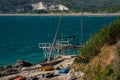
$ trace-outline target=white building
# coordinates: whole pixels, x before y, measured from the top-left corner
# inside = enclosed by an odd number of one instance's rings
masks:
[[[33,10],[52,10],[50,11],[55,10],[61,10],[61,11],[65,10],[69,10],[67,7],[61,4],[44,4],[41,2],[40,2],[36,4],[32,4]]]
[[[69,10],[67,7],[61,4],[57,4],[55,5],[51,5],[49,6],[49,10],[61,10],[61,11],[65,10]]]
[[[33,10],[46,10],[46,8],[42,2],[40,2],[36,4],[32,4]]]

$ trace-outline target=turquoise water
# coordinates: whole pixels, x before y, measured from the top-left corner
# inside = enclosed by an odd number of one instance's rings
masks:
[[[44,56],[41,49],[38,48],[38,43],[41,42],[51,42],[53,39],[59,20],[59,16],[0,16],[0,66],[8,65],[12,64],[17,61],[16,60],[20,59],[24,59],[29,61],[33,63],[36,63],[42,61],[44,58]],[[84,16],[83,19],[83,36],[84,44],[89,37],[89,36],[100,29],[102,25],[107,25],[112,21],[116,19],[116,17],[112,16],[107,16],[99,17],[95,16],[95,17]],[[62,19],[58,36],[59,36],[62,34],[67,35],[65,36],[71,35],[75,35],[79,37],[80,37],[80,16],[63,16]]]

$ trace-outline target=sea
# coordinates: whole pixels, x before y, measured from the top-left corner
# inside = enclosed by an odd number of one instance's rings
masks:
[[[83,41],[83,43],[84,45],[91,35],[100,30],[101,27],[108,24],[113,21],[118,17],[114,16],[81,16],[62,16],[61,23],[60,20],[60,16],[0,16],[0,66],[10,65],[14,63],[18,60],[26,60],[34,64],[40,62],[44,60],[44,55],[42,49],[39,48],[39,43],[44,42],[52,42],[59,22],[60,22],[60,26],[59,31],[57,37],[62,36],[60,35],[69,36],[74,35],[80,38],[81,30],[81,18],[82,20],[83,29],[82,27]]]

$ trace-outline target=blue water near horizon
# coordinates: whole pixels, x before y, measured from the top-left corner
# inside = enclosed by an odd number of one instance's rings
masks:
[[[42,50],[38,48],[38,43],[41,42],[52,42],[54,36],[59,20],[59,16],[0,16],[0,66],[8,65],[12,64],[16,62],[16,60],[22,59],[27,60],[33,63],[36,63],[41,61],[45,58],[44,57]],[[83,35],[84,45],[90,36],[91,35],[100,29],[102,25],[107,25],[112,21],[116,19],[116,17],[114,16],[84,16],[83,19]],[[61,34],[64,34],[65,36],[74,35],[78,36],[80,39],[80,21],[81,17],[79,16],[63,16],[62,19],[60,26],[60,30],[59,31],[58,36],[61,36]]]

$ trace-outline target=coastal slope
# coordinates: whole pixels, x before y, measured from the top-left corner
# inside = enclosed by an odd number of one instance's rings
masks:
[[[76,59],[74,65],[71,67],[76,69],[76,71],[79,70],[85,73],[85,75],[83,79],[92,80],[120,80],[120,66],[119,68],[120,64],[120,33],[119,35],[120,31],[120,18],[110,24],[109,26],[104,27],[98,32],[91,36],[90,38],[83,49],[82,49],[80,54],[79,55]]]

